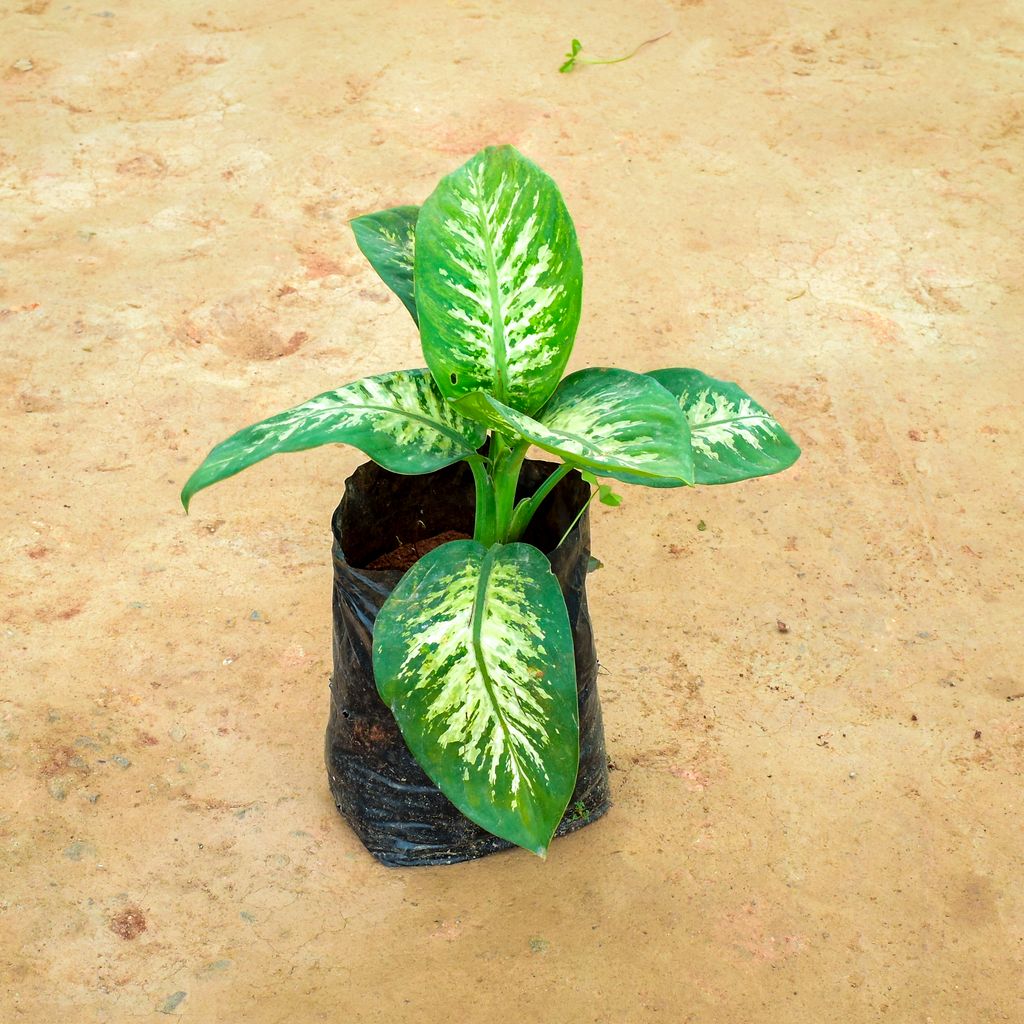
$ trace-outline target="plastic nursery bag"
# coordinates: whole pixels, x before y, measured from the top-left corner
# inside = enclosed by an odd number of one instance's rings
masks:
[[[411,477],[393,474],[366,462],[346,482],[344,497],[334,514],[333,667],[330,716],[326,736],[326,759],[331,790],[337,807],[372,855],[388,866],[438,865],[467,860],[509,848],[512,844],[485,831],[460,813],[430,780],[408,750],[391,712],[377,694],[372,667],[372,632],[377,613],[403,574],[401,570],[363,568],[394,549],[453,531],[469,536],[473,530],[474,486],[469,468],[461,463],[432,474]],[[575,471],[562,480],[547,498],[522,539],[546,552],[565,598],[574,639],[580,726],[580,764],[576,786],[556,836],[571,832],[603,815],[610,805],[607,761],[596,681],[597,659],[585,590],[590,552],[589,516],[583,515],[561,545],[557,545],[589,495],[589,489]],[[532,493],[556,467],[552,462],[526,461],[520,480],[521,493]]]

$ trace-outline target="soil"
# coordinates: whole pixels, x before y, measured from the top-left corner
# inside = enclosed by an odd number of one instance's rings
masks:
[[[3,8],[0,255],[0,581],[0,1020],[29,1023],[157,1020],[397,1023],[446,1019],[604,1024],[1013,1024],[1024,1019],[1024,719],[1022,450],[1021,95],[1024,14],[1015,3],[666,0],[486,3],[479,0],[64,3],[20,0]],[[730,487],[659,490],[623,486],[621,508],[593,507],[594,553],[605,565],[588,579],[615,806],[602,820],[554,844],[546,863],[516,851],[445,869],[392,871],[376,864],[334,810],[322,758],[331,654],[330,515],[361,454],[337,445],[269,460],[198,495],[187,518],[177,502],[182,482],[213,445],[248,423],[362,376],[424,364],[413,321],[362,260],[346,222],[360,213],[425,199],[437,181],[483,145],[514,143],[558,180],[579,232],[586,274],[582,323],[569,368],[692,366],[743,385],[788,427],[805,452],[791,472]],[[624,63],[556,71],[573,36],[589,55],[615,56],[670,28],[672,33]]]
[[[424,540],[404,544],[395,549],[380,556],[369,563],[366,568],[373,570],[393,570],[406,571],[417,561],[432,550],[452,541],[472,539],[466,534],[456,531],[447,531]]]

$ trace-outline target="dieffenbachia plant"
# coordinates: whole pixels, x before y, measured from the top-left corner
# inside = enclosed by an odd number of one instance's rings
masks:
[[[374,630],[374,671],[379,694],[392,710],[411,751],[433,781],[464,814],[494,834],[543,856],[574,790],[579,758],[578,710],[572,636],[561,591],[545,555],[519,539],[546,497],[566,474],[578,469],[609,505],[619,501],[597,477],[658,488],[727,483],[782,471],[796,460],[800,450],[773,417],[740,388],[691,369],[665,369],[646,374],[607,368],[582,369],[563,378],[581,313],[582,261],[573,223],[553,179],[510,146],[487,148],[442,180],[422,207],[404,206],[360,217],[351,222],[358,245],[385,283],[397,294],[417,323],[427,368],[394,371],[351,383],[242,430],[215,447],[183,488],[185,510],[196,492],[274,454],[343,441],[356,447],[388,471],[424,475],[464,459],[475,478],[475,537],[442,545],[424,556],[404,575],[379,613]],[[531,444],[562,462],[532,495],[515,502],[520,468]]]

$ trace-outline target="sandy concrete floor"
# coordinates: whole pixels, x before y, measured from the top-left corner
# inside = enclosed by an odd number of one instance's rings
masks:
[[[197,1022],[471,1021],[951,1024],[1024,1020],[1024,896],[1021,840],[1024,686],[1021,674],[1021,190],[1023,10],[1004,2],[589,2],[226,3],[14,0],[0,22],[0,411],[3,481],[0,737],[0,1021],[115,1022],[175,1016]],[[436,179],[487,143],[513,142],[559,180],[580,232],[587,272],[584,318],[572,365],[691,366],[743,383],[789,426],[806,453],[783,477],[685,493],[629,489],[622,509],[597,513],[594,550],[606,564],[591,582],[616,807],[606,819],[555,846],[547,864],[519,852],[449,869],[392,872],[371,862],[333,810],[321,762],[330,650],[328,517],[359,454],[342,448],[273,460],[197,498],[191,519],[176,504],[180,484],[212,444],[243,424],[359,376],[422,363],[409,318],[359,257],[346,218],[426,196]],[[555,73],[571,36],[608,55],[667,29],[673,33],[626,64]]]

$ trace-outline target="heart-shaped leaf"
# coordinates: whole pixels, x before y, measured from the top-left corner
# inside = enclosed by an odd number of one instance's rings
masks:
[[[418,474],[436,471],[473,453],[484,442],[485,430],[478,424],[461,416],[440,394],[428,369],[413,369],[365,378],[324,394],[242,430],[216,446],[186,483],[181,495],[186,511],[193,494],[274,454],[303,450],[326,444],[344,442],[360,449],[385,469],[401,474]]]
[[[413,283],[416,222],[419,212],[419,206],[406,205],[354,218],[350,224],[360,249],[383,281],[401,300],[416,322],[417,316]]]
[[[734,383],[718,380],[694,369],[673,368],[654,371],[649,374],[676,398],[688,421],[698,484],[722,484],[777,473],[791,466],[800,455],[800,449],[773,417]]]
[[[694,470],[687,422],[677,402],[663,387],[646,375],[619,369],[590,368],[568,375],[535,419],[504,405],[480,391],[455,403],[461,412],[504,433],[516,434],[580,469],[628,483],[659,487],[680,486],[694,482]]]
[[[461,812],[488,831],[543,856],[574,788],[579,758],[578,709],[572,636],[562,592],[543,553],[527,544],[484,546],[474,541],[455,541],[439,547],[419,560],[403,577],[382,608],[374,626],[373,663],[379,694],[392,709],[408,747],[429,776]]]
[[[509,146],[487,148],[443,180],[424,204],[416,226],[415,293],[425,359],[445,395],[453,401],[473,391],[487,391],[504,405],[530,413],[539,408],[554,391],[568,361],[580,315],[583,267],[574,227],[555,183],[541,169]]]

